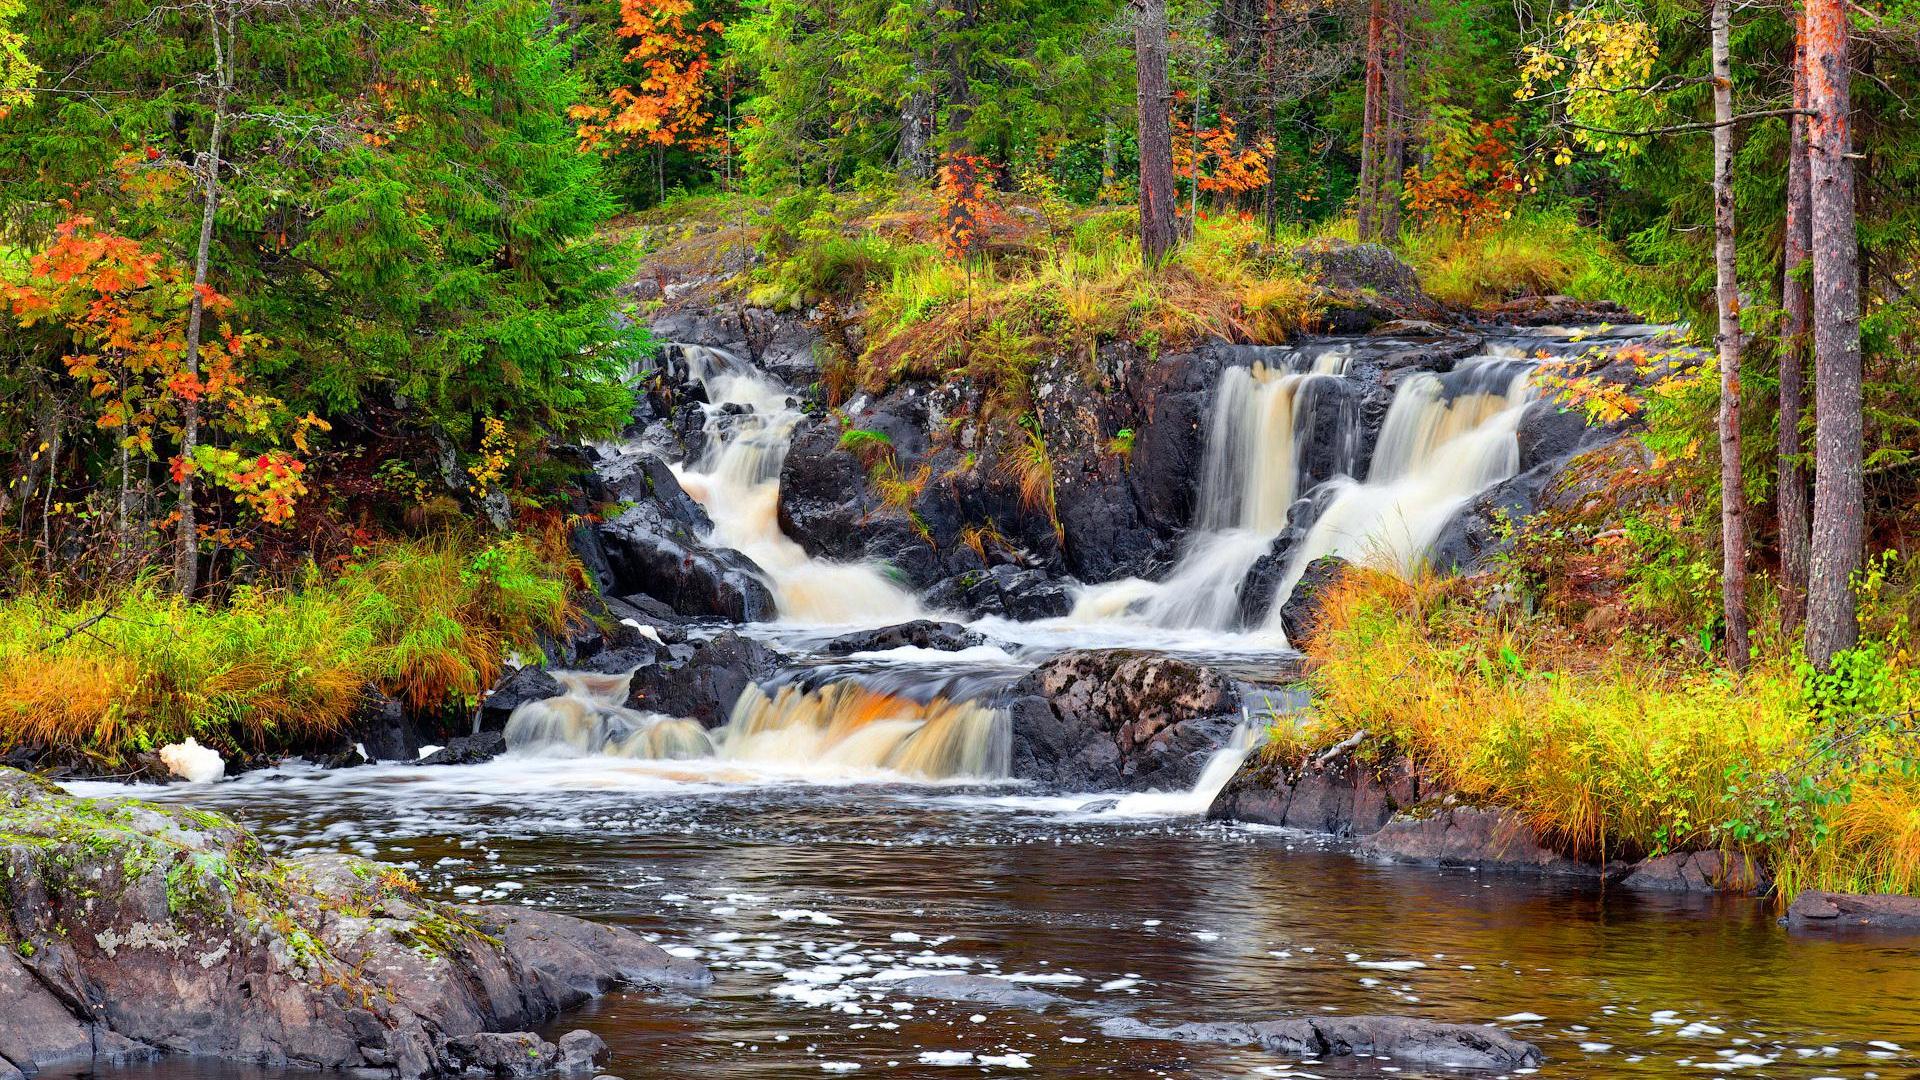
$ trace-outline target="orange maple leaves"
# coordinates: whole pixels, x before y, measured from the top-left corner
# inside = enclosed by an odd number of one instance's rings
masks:
[[[85,386],[98,411],[96,427],[118,431],[119,444],[130,453],[154,457],[156,431],[169,430],[182,402],[216,408],[219,425],[237,434],[255,435],[268,431],[283,408],[279,400],[247,392],[240,363],[253,339],[224,322],[201,344],[198,373],[186,367],[186,321],[196,292],[205,311],[217,317],[233,307],[231,300],[210,287],[192,285],[178,264],[82,214],[59,224],[53,243],[30,259],[28,275],[18,281],[0,280],[0,300],[20,327],[59,326],[68,339],[61,358],[70,376]],[[295,496],[307,491],[299,479],[303,466],[279,449],[245,457],[231,449],[202,445],[191,460],[175,457],[168,465],[174,480],[204,470],[270,523],[290,520]],[[308,430],[326,430],[325,422],[310,414],[293,423],[295,443],[304,449]]]
[[[1173,168],[1175,177],[1192,180],[1197,176],[1199,191],[1213,193],[1239,194],[1259,189],[1269,182],[1268,163],[1273,154],[1273,142],[1269,137],[1250,144],[1241,144],[1233,117],[1221,111],[1218,125],[1201,128],[1197,141],[1192,127],[1183,114],[1177,102],[1172,118]]]
[[[688,26],[694,7],[692,0],[622,0],[618,36],[634,42],[623,59],[640,67],[642,75],[636,85],[616,87],[608,95],[610,105],[575,105],[568,114],[581,123],[577,131],[582,152],[610,153],[636,145],[681,146],[695,150],[705,149],[716,138],[705,131],[711,117],[706,107],[711,91],[706,80],[712,65],[705,46],[705,35],[723,31],[722,23],[710,19]]]
[[[1409,171],[1404,195],[1410,208],[1428,220],[1451,220],[1464,226],[1506,213],[1535,182],[1520,161],[1513,141],[1517,119],[1510,116],[1491,121],[1475,121],[1456,109],[1436,108],[1429,130],[1429,162]]]

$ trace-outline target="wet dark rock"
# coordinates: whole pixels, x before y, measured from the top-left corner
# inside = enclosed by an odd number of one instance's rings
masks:
[[[1634,865],[1620,883],[1623,887],[1662,892],[1721,892],[1760,893],[1770,888],[1771,883],[1766,871],[1750,858],[1717,851],[1677,852],[1649,858]]]
[[[664,602],[644,594],[631,594],[626,596],[603,598],[610,617],[624,624],[631,621],[632,627],[645,636],[639,628],[649,626],[664,644],[686,639],[683,625],[697,620],[693,617],[682,615]]]
[[[657,314],[650,325],[658,340],[723,349],[797,387],[805,387],[819,375],[816,356],[819,334],[804,313],[777,312],[770,309],[726,304],[689,304]],[[759,256],[749,248],[728,255],[723,272],[736,273]]]
[[[727,722],[739,697],[748,686],[768,678],[776,671],[783,657],[759,641],[728,631],[690,648],[681,645],[660,663],[640,669],[634,676],[628,704],[634,708],[694,719],[711,729]]]
[[[479,709],[479,725],[482,732],[501,732],[514,710],[523,704],[558,696],[565,692],[560,684],[545,670],[535,667],[523,667],[511,672],[491,691],[484,697]]]
[[[1905,935],[1920,935],[1920,897],[1886,894],[1853,894],[1806,890],[1799,894],[1790,906],[1784,920],[1789,929],[1797,931],[1854,931],[1895,933]]]
[[[1060,996],[1004,979],[978,975],[946,974],[914,977],[891,983],[891,988],[905,996],[966,1003],[974,1003],[1039,1011],[1065,1002]]]
[[[825,645],[824,652],[835,655],[847,655],[852,653],[883,651],[907,647],[944,651],[957,651],[983,644],[982,636],[956,623],[922,619],[869,631],[860,631],[834,638]]]
[[[499,731],[484,731],[479,734],[452,738],[440,749],[418,761],[423,766],[479,764],[493,759],[506,752],[508,747],[503,733]]]
[[[1619,434],[1615,427],[1589,425],[1585,414],[1577,409],[1566,408],[1554,399],[1544,398],[1527,405],[1516,430],[1516,438],[1519,450],[1519,472],[1523,473],[1549,462],[1562,462],[1577,453],[1611,440]]]
[[[589,482],[596,501],[604,503],[627,503],[656,502],[667,518],[701,535],[711,529],[711,522],[705,511],[682,487],[667,462],[654,454],[638,452],[613,465],[602,465]]]
[[[669,604],[676,611],[686,615],[723,617],[735,622],[767,621],[776,615],[775,603],[756,566],[747,557],[732,549],[711,547],[687,525],[671,517],[658,501],[650,500],[633,505],[613,521],[602,524],[600,530],[619,594],[645,593]]]
[[[1530,826],[1512,812],[1452,805],[1415,817],[1397,817],[1360,842],[1359,849],[1366,854],[1401,863],[1431,866],[1456,866],[1538,873],[1554,876],[1598,879],[1615,870],[1569,858],[1547,847]]]
[[[939,583],[925,593],[923,599],[927,606],[937,611],[964,614],[972,617],[999,616],[1022,622],[1062,616],[1072,611],[1072,598],[1066,584],[1040,571],[1003,564],[985,572],[969,572]]]
[[[1301,643],[1313,632],[1326,593],[1341,577],[1350,565],[1345,559],[1330,555],[1320,557],[1307,564],[1292,591],[1280,608],[1279,619],[1289,642]]]
[[[0,1026],[0,1052],[18,1073],[85,1061],[106,1065],[158,1052],[211,1057],[269,1067],[372,1069],[407,1080],[461,1073],[487,1060],[473,1037],[485,1032],[525,1032],[618,985],[697,990],[712,978],[701,965],[675,957],[628,931],[525,908],[457,907],[423,899],[388,868],[338,855],[287,861],[270,858],[245,830],[215,813],[122,800],[79,800],[32,776],[9,770],[0,772],[0,863],[8,884],[0,910],[0,996],[9,1011]],[[591,1070],[590,1046],[576,1038],[555,1049],[556,1066]]]
[[[1365,1055],[1421,1066],[1480,1069],[1504,1069],[1539,1066],[1544,1058],[1537,1047],[1490,1026],[1451,1024],[1400,1016],[1339,1016],[1328,1015],[1259,1022],[1187,1023],[1161,1028],[1130,1017],[1113,1017],[1100,1025],[1108,1036],[1173,1041],[1258,1046],[1272,1053],[1298,1058],[1328,1058]]]
[[[1207,812],[1209,820],[1227,820],[1281,826],[1342,837],[1365,837],[1378,831],[1398,813],[1415,806],[1421,796],[1419,780],[1404,758],[1378,768],[1356,760],[1351,752],[1319,755],[1291,765],[1277,758],[1259,755],[1250,758],[1219,792]]]
[[[1487,569],[1495,556],[1510,548],[1514,529],[1539,509],[1547,487],[1553,480],[1559,464],[1550,462],[1496,484],[1470,498],[1439,531],[1428,552],[1428,561],[1438,573],[1473,574]]]
[[[1165,655],[1127,650],[1067,651],[1044,662],[1013,688],[1009,705],[1013,742],[1013,775],[1072,790],[1108,790],[1154,786],[1167,789],[1189,786],[1210,754],[1225,745],[1238,718],[1239,698],[1230,679],[1213,669]]]
[[[420,747],[433,740],[435,732],[425,731],[400,701],[369,686],[363,692],[362,700],[348,727],[347,742],[357,744],[360,753],[369,761],[411,761],[417,758]]]

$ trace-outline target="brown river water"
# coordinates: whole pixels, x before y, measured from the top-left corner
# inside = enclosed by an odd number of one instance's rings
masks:
[[[1657,897],[1479,873],[1375,865],[1318,839],[1265,828],[1204,824],[1191,815],[1078,810],[1086,799],[1038,797],[1017,786],[822,782],[716,764],[510,757],[478,767],[261,773],[210,788],[170,790],[259,827],[280,852],[343,850],[404,864],[440,898],[540,905],[627,926],[714,967],[717,983],[701,997],[618,994],[561,1021],[549,1035],[585,1026],[613,1049],[609,1072],[622,1077],[796,1078],[830,1076],[1271,1077],[1444,1075],[1379,1060],[1288,1061],[1254,1050],[1106,1038],[1097,1023],[1117,1014],[1158,1021],[1265,1019],[1316,1012],[1389,1013],[1497,1024],[1543,1047],[1542,1077],[1920,1077],[1920,941],[1790,937],[1759,901]],[[901,999],[886,987],[902,970],[1007,976],[1066,999],[1044,1012]],[[256,1079],[260,1070],[179,1061],[111,1074],[123,1080]]]

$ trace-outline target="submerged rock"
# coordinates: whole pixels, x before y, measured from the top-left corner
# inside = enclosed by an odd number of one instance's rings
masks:
[[[1852,894],[1805,890],[1794,899],[1784,920],[1789,929],[1798,931],[1825,930],[1878,931],[1920,935],[1920,897],[1885,894]]]
[[[908,996],[956,1002],[975,1003],[1029,1009],[1038,1011],[1066,1002],[1062,997],[1005,979],[979,975],[946,974],[914,977],[889,984],[899,993]]]
[[[493,759],[506,752],[508,748],[504,735],[500,731],[490,730],[471,736],[451,738],[446,745],[419,760],[417,764],[425,766],[479,764]]]
[[[1365,1055],[1423,1066],[1480,1069],[1503,1069],[1539,1066],[1544,1058],[1537,1047],[1490,1026],[1453,1024],[1399,1016],[1328,1016],[1255,1022],[1189,1023],[1159,1028],[1130,1017],[1113,1018],[1101,1023],[1103,1033],[1117,1037],[1254,1046],[1291,1057],[1326,1058]]]
[[[8,1003],[0,1028],[0,1054],[19,1072],[90,1060],[98,1066],[161,1053],[199,1055],[272,1067],[373,1069],[410,1080],[482,1067],[481,1033],[525,1031],[617,985],[696,990],[711,981],[707,970],[625,931],[530,908],[458,907],[421,898],[411,880],[391,867],[333,855],[292,861],[269,858],[249,833],[221,815],[127,800],[85,800],[23,773],[0,769],[0,864],[6,883],[0,915],[0,999]],[[583,1043],[563,1041],[551,1063],[566,1069],[591,1069]]]
[[[1210,668],[1171,656],[1130,650],[1067,651],[1046,661],[1016,684],[1009,708],[1012,725],[1014,775],[1074,790],[1105,790],[1154,786],[1167,789],[1189,787],[1210,755],[1226,745],[1239,718],[1240,700],[1231,679]]]
[[[984,637],[956,623],[921,619],[873,630],[859,631],[834,638],[825,645],[824,652],[835,655],[846,655],[859,652],[876,652],[908,647],[942,651],[957,651],[983,644]]]

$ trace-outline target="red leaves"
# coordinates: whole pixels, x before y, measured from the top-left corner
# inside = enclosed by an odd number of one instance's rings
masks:
[[[991,173],[991,165],[985,158],[963,154],[951,154],[944,161],[938,173],[939,212],[943,249],[949,258],[964,260],[976,251],[985,208],[986,194],[985,177]]]

